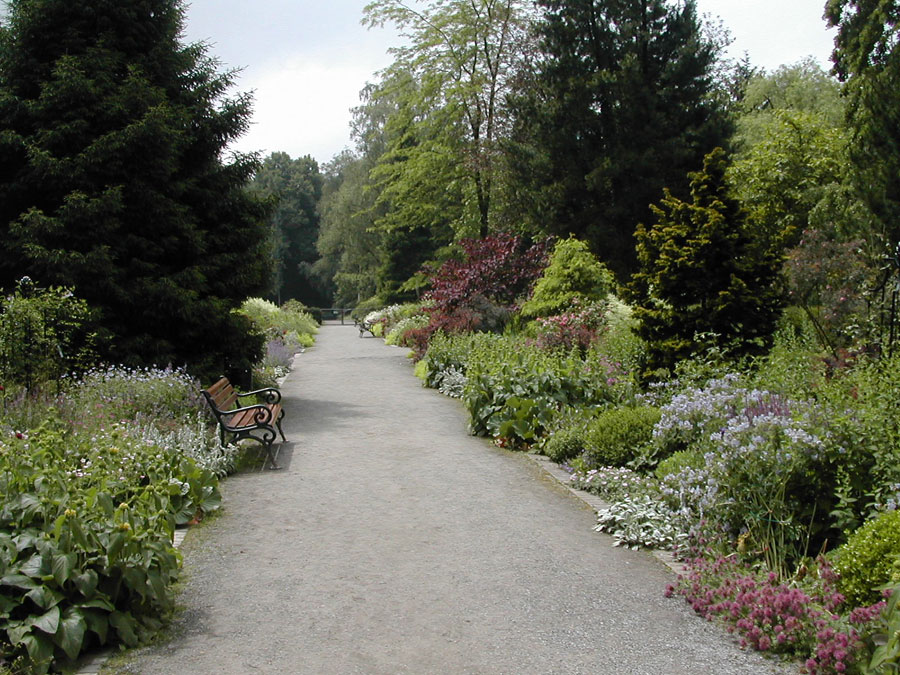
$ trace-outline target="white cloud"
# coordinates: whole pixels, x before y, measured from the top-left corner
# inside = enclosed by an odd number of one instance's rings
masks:
[[[830,59],[835,31],[827,28],[823,18],[824,4],[821,0],[698,0],[698,11],[720,17],[735,39],[728,53],[733,57],[740,57],[747,52],[753,65],[764,68],[770,72],[782,65],[793,64],[808,56],[814,56],[825,69],[830,67]]]
[[[264,155],[277,151],[284,151],[294,157],[310,154],[321,163],[330,160],[337,151],[350,144],[349,136],[350,108],[358,103],[358,94],[367,80],[373,79],[373,70],[365,65],[318,61],[295,56],[286,62],[272,63],[260,69],[256,76],[246,71],[239,84],[240,90],[254,90],[254,113],[250,131],[232,146],[238,151],[262,151]]]

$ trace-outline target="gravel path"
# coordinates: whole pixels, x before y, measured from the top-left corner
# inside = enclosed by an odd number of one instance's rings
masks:
[[[185,608],[168,642],[132,653],[125,664],[105,667],[104,673],[244,675],[248,673],[373,674],[415,673],[600,674],[737,674],[794,672],[752,653],[743,653],[725,633],[695,616],[682,600],[662,597],[672,573],[651,555],[612,547],[610,538],[593,532],[594,513],[527,458],[467,435],[465,412],[459,403],[421,387],[403,350],[385,347],[380,339],[361,339],[351,326],[324,326],[315,347],[299,357],[284,386],[287,443],[279,456],[283,470],[235,475],[224,484],[225,513],[188,533],[184,547],[186,582],[180,601]]]

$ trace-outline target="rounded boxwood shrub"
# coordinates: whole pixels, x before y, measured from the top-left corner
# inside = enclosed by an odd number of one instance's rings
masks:
[[[900,579],[894,578],[898,575],[893,563],[900,554],[900,510],[885,511],[867,522],[851,535],[845,545],[837,550],[834,557],[834,569],[840,576],[839,587],[851,607],[867,606],[881,599],[880,587]]]
[[[563,463],[576,457],[584,451],[586,444],[587,429],[582,426],[562,428],[554,433],[545,444],[543,448],[543,453],[552,460],[559,463]]]
[[[654,426],[659,422],[661,414],[659,409],[651,406],[631,407],[626,406],[613,409],[601,413],[589,428],[585,453],[585,463],[588,468],[597,468],[603,466],[623,466],[633,459],[651,439]]]

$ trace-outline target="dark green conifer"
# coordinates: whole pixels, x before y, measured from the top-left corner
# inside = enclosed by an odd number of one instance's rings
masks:
[[[558,236],[573,234],[590,243],[592,250],[625,282],[634,268],[634,231],[637,223],[650,218],[649,206],[667,186],[678,196],[687,196],[687,172],[699,166],[704,155],[723,142],[731,129],[719,100],[712,96],[716,46],[704,35],[693,0],[677,3],[664,0],[539,0],[546,13],[540,27],[543,55],[538,61],[535,76],[514,103],[517,113],[510,158],[514,174],[522,186],[520,203],[532,226]]]
[[[230,311],[246,296],[263,292],[270,278],[265,253],[265,206],[242,189],[258,165],[252,155],[223,160],[227,144],[246,130],[250,112],[249,96],[227,97],[234,73],[221,73],[203,45],[180,43],[184,12],[181,0],[10,0],[7,23],[0,29],[0,232],[4,253],[0,262],[0,286],[8,288],[25,273],[44,285],[68,285],[97,310],[107,339],[106,358],[126,363],[186,364],[206,374],[242,368],[243,355],[252,357],[260,346],[258,339],[248,339],[246,323]]]
[[[648,372],[671,369],[681,360],[714,347],[732,357],[763,352],[769,346],[780,307],[775,285],[781,263],[747,225],[745,213],[737,202],[728,196],[724,176],[727,163],[725,152],[719,147],[706,157],[702,171],[691,173],[691,202],[680,200],[667,190],[661,204],[651,207],[658,221],[649,228],[639,225],[636,233],[639,270],[635,275],[631,288],[640,335],[649,343]]]

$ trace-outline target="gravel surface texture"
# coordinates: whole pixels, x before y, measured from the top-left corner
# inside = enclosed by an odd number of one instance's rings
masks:
[[[300,356],[283,386],[287,442],[280,453],[281,470],[236,475],[224,482],[225,513],[188,533],[185,543],[185,585],[179,602],[184,608],[165,643],[135,651],[103,669],[104,673],[244,675],[248,673],[373,674],[415,673],[558,674],[744,674],[797,672],[796,666],[782,666],[755,653],[742,652],[725,632],[695,616],[683,600],[663,597],[673,573],[650,554],[614,548],[609,537],[593,532],[594,513],[526,456],[502,450],[468,434],[462,404],[421,386],[404,351],[370,337],[361,339],[353,326],[324,326],[315,347]]]

